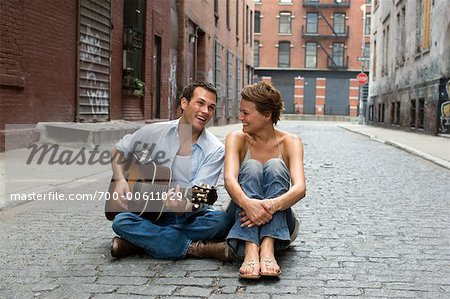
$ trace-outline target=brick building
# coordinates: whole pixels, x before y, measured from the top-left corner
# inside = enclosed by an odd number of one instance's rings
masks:
[[[215,84],[219,92],[219,97],[215,117],[215,124],[235,123],[238,118],[238,104],[240,97],[240,91],[243,86],[252,82],[253,72],[253,0],[210,0],[206,1],[186,0],[177,2],[176,12],[178,17],[178,43],[171,48],[171,70],[176,71],[176,80],[170,80],[174,83],[171,87],[172,90],[181,90],[182,86],[193,80],[206,80]],[[179,105],[171,105],[175,108]]]
[[[168,76],[161,76],[168,73],[168,59],[163,59],[163,54],[169,51],[170,5],[167,1],[121,0],[94,0],[62,1],[0,0],[1,39],[0,58],[0,112],[1,148],[4,144],[5,124],[31,124],[27,130],[19,130],[16,134],[27,135],[25,131],[31,136],[36,134],[34,126],[37,122],[59,121],[64,122],[94,122],[115,119],[133,120],[155,118],[168,118],[169,110],[168,101],[169,97]],[[9,130],[10,136],[15,135],[15,130]]]
[[[256,80],[262,79],[271,81],[280,91],[285,102],[285,113],[311,114],[322,115],[345,115],[354,116],[358,115],[359,95],[359,85],[355,76],[364,69],[359,59],[362,55],[364,22],[363,11],[361,7],[366,1],[359,0],[255,0],[255,70]]]
[[[27,139],[36,138],[35,124],[39,122],[97,122],[122,119],[127,120],[147,120],[172,119],[177,117],[178,97],[184,85],[193,80],[207,80],[216,84],[220,91],[215,123],[235,122],[240,89],[250,82],[253,74],[253,51],[252,44],[253,0],[169,0],[94,0],[62,1],[0,0],[1,43],[0,50],[0,145],[3,149],[5,129],[10,137],[17,133]],[[8,128],[8,124],[30,124],[18,131]]]
[[[378,0],[373,2],[371,61],[371,74],[367,118],[369,124],[418,132],[434,135],[440,133],[450,134],[450,124],[443,125],[441,121],[442,111],[442,104],[446,102],[450,103],[447,88],[450,84],[450,6],[448,1],[416,0],[410,0],[382,1]]]

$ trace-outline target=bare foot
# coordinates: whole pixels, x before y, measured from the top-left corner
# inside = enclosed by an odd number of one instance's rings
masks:
[[[278,276],[281,274],[281,270],[276,260],[273,256],[271,257],[265,256],[261,256],[260,263],[260,275],[265,276]]]
[[[278,276],[281,274],[281,270],[275,258],[274,253],[274,246],[275,240],[269,237],[265,237],[261,243],[260,254],[260,275],[265,276]]]
[[[239,270],[239,277],[241,278],[252,279],[256,279],[260,278],[260,265],[258,260],[252,259],[247,259],[249,260],[244,260],[244,261]]]
[[[250,242],[246,242],[245,249],[245,254],[244,261],[239,270],[239,277],[249,279],[256,279],[260,278],[259,247],[255,244]]]

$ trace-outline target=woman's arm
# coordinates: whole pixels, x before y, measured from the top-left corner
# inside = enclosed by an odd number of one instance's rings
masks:
[[[238,178],[240,166],[240,152],[245,148],[246,140],[246,136],[240,132],[233,132],[227,135],[225,145],[225,156],[224,177],[225,187],[234,202],[244,210],[246,214],[253,223],[258,225],[264,223],[266,223],[271,220],[272,216],[264,207],[261,200],[252,199],[247,196],[242,189],[238,181]]]
[[[274,212],[287,209],[306,196],[306,184],[304,172],[303,153],[303,145],[299,137],[289,134],[286,137],[285,151],[286,150],[289,163],[288,167],[290,172],[291,180],[291,188],[285,193],[278,197],[274,198],[271,200],[265,200],[265,207],[268,207],[273,214]]]

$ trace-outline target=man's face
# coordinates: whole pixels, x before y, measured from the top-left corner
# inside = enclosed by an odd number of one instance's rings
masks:
[[[184,110],[183,114],[183,118],[185,122],[192,125],[193,132],[201,132],[208,122],[212,117],[214,113],[216,105],[216,99],[215,94],[201,87],[198,87],[194,89],[193,95],[190,101],[185,98],[181,98],[181,106]]]

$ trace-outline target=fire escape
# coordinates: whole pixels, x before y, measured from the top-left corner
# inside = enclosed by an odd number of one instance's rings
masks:
[[[349,56],[344,56],[346,40],[349,38],[349,26],[345,24],[346,15],[345,10],[351,7],[350,0],[303,0],[303,6],[305,7],[307,16],[307,24],[309,23],[308,17],[311,16],[307,13],[313,13],[317,14],[317,22],[316,27],[311,29],[304,25],[302,27],[302,36],[305,41],[313,41],[320,47],[327,57],[327,65],[328,69],[338,70],[347,69],[348,67]],[[331,40],[333,50],[331,54],[324,44],[326,40],[328,44]],[[326,24],[326,29],[320,26],[320,17]],[[343,16],[341,23],[337,23],[336,16]],[[332,22],[329,21],[330,15],[330,11],[334,18]],[[341,53],[343,55],[336,55]]]

